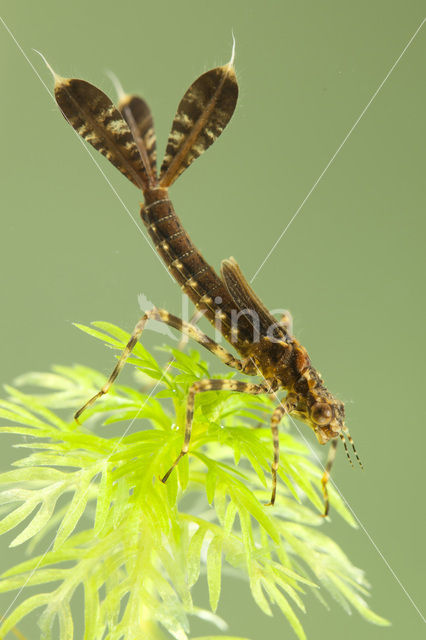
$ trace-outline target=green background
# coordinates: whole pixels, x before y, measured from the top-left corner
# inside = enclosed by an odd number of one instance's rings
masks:
[[[335,516],[323,527],[366,572],[373,586],[372,608],[393,622],[392,628],[373,627],[354,614],[350,619],[334,602],[328,612],[310,598],[304,624],[310,639],[417,639],[424,632],[421,618],[397,579],[421,609],[425,586],[420,564],[424,556],[424,432],[425,398],[424,200],[425,24],[255,280],[255,289],[270,308],[290,308],[296,336],[303,342],[331,388],[347,404],[348,422],[365,466],[364,473],[350,468],[341,452],[335,467],[335,481],[364,527],[353,531]],[[175,207],[199,247],[216,267],[224,257],[235,256],[248,278],[252,276],[423,19],[424,4],[419,1],[201,2],[18,2],[2,1],[2,16],[49,88],[52,80],[32,46],[42,51],[61,75],[84,77],[114,96],[105,68],[114,70],[127,90],[144,92],[155,115],[161,155],[175,108],[185,89],[200,73],[229,59],[233,29],[237,40],[236,67],[240,85],[239,105],[229,128],[215,146],[180,179],[172,191]],[[27,370],[46,370],[54,363],[85,363],[109,372],[113,363],[111,353],[73,327],[71,323],[104,319],[131,329],[140,314],[136,295],[142,292],[157,305],[180,314],[180,293],[61,115],[12,38],[0,24],[1,97],[1,268],[2,288],[0,382],[5,383]],[[219,611],[230,624],[230,633],[254,639],[294,637],[280,613],[270,620],[251,602],[247,583],[229,580],[225,585]],[[99,155],[100,165],[137,222],[140,193]],[[2,468],[19,455],[6,437],[1,448]],[[6,567],[22,554],[22,550],[9,551],[4,538],[0,563]],[[21,625],[29,639],[38,637],[34,627]],[[11,595],[1,600],[4,609],[11,603]],[[159,339],[147,333],[148,346]],[[208,601],[203,588],[199,599]]]

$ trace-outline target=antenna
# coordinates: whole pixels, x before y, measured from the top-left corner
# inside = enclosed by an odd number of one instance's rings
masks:
[[[342,431],[339,434],[339,436],[343,443],[347,458],[350,463],[353,468],[354,466],[354,465],[349,453],[346,442],[345,437]]]
[[[349,442],[350,443],[356,458],[358,462],[361,469],[364,469],[363,465],[358,454],[353,440],[351,436],[347,427],[345,426],[343,429]]]

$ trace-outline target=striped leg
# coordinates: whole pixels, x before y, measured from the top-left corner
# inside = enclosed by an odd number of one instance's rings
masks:
[[[196,327],[183,321],[179,318],[162,309],[155,308],[145,313],[137,323],[132,333],[129,341],[121,355],[119,360],[105,385],[75,413],[74,418],[77,422],[82,413],[98,399],[107,393],[122,369],[141,335],[145,327],[147,321],[151,318],[164,323],[180,331],[191,338],[195,340],[219,358],[226,365],[241,371],[244,367],[243,363],[206,335]]]
[[[165,323],[181,332],[188,337],[193,339],[220,359],[225,364],[240,371],[244,368],[243,362],[236,358],[213,340],[192,324],[186,322],[162,309],[154,309],[146,314],[149,317]]]
[[[183,456],[188,453],[191,434],[195,397],[197,393],[215,390],[226,390],[242,392],[252,394],[269,393],[269,386],[266,384],[259,384],[247,383],[242,381],[230,380],[207,379],[195,382],[191,387],[188,395],[186,415],[186,422],[183,446],[178,456],[170,468],[161,480],[165,483],[173,470],[177,465]]]
[[[324,499],[324,512],[323,517],[327,517],[329,510],[329,498],[327,486],[330,477],[330,473],[336,454],[336,450],[338,442],[337,437],[331,441],[326,464],[325,470],[321,481]]]
[[[203,316],[206,310],[202,309],[203,310],[196,309],[190,318],[189,323],[190,325],[195,326],[197,325],[199,321]],[[178,347],[179,350],[183,351],[186,346],[188,342],[188,335],[182,332],[182,336],[179,342]]]
[[[279,467],[279,459],[280,455],[279,442],[279,433],[278,426],[285,414],[289,413],[293,409],[293,405],[287,397],[283,404],[280,404],[274,411],[271,418],[271,429],[273,440],[273,444],[274,458],[271,466],[272,476],[272,486],[271,501],[265,506],[270,506],[274,505],[276,496],[277,476],[277,471]]]

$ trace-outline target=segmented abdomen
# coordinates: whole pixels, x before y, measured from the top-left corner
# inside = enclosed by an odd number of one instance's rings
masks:
[[[141,216],[158,252],[181,287],[182,291],[188,295],[198,309],[204,310],[204,315],[214,325],[221,312],[220,323],[221,331],[227,340],[234,342],[231,338],[231,311],[237,307],[224,284],[212,267],[207,263],[199,251],[194,245],[175,212],[166,190],[155,189],[145,195],[145,204],[141,209]],[[245,318],[240,318],[238,324],[240,330],[244,330]]]

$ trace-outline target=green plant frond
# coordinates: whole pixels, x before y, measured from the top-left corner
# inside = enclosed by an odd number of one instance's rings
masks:
[[[199,378],[214,377],[196,350],[187,354],[167,347],[172,360],[162,366],[143,346],[138,344],[130,361],[143,384],[135,387],[115,385],[113,391],[83,414],[82,426],[72,421],[71,413],[104,383],[103,375],[87,367],[55,367],[53,373],[28,373],[15,382],[21,389],[7,387],[9,398],[0,401],[0,431],[25,437],[16,450],[31,448],[30,454],[15,461],[15,469],[0,474],[1,533],[16,531],[11,546],[27,544],[31,555],[36,547],[45,551],[8,570],[0,578],[0,592],[23,590],[22,599],[0,626],[1,639],[25,616],[41,608],[39,624],[43,638],[73,639],[74,594],[81,586],[84,598],[85,637],[95,640],[132,640],[136,637],[189,639],[189,617],[194,615],[216,625],[222,633],[227,627],[214,612],[220,604],[222,576],[230,570],[248,578],[253,599],[267,616],[280,609],[299,639],[306,638],[297,613],[307,608],[306,592],[314,592],[327,605],[327,594],[347,610],[354,609],[368,621],[382,626],[389,623],[369,609],[365,601],[370,589],[362,571],[354,566],[336,543],[322,531],[328,526],[322,516],[321,480],[322,470],[286,423],[280,432],[281,460],[276,507],[265,507],[270,498],[272,442],[268,421],[273,404],[268,397],[213,391],[197,395],[189,455],[182,459],[165,484],[160,481],[181,449],[185,424],[186,402],[190,386]],[[97,322],[91,327],[78,327],[114,349],[122,350],[130,335],[109,323]],[[205,575],[212,611],[202,611],[192,601],[191,588]],[[331,508],[353,526],[353,518],[337,492],[330,487]],[[110,437],[108,425],[123,422],[121,437]],[[229,636],[203,636],[204,640],[243,640]],[[26,384],[37,391],[32,395],[21,392]]]

